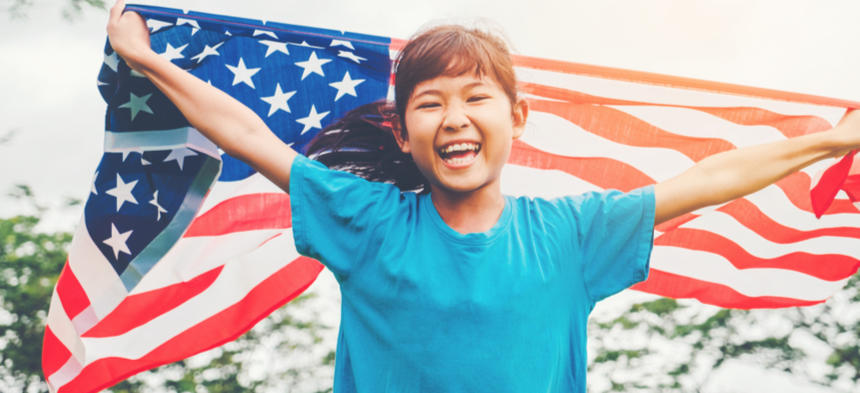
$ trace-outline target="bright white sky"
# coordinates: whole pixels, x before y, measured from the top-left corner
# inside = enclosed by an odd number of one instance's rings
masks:
[[[413,2],[398,0],[337,1],[333,0],[294,1],[230,0],[150,0],[143,3],[405,38],[427,22],[487,19],[505,30],[516,52],[526,55],[735,83],[860,101],[860,3],[856,0],[644,0],[486,1],[440,0]],[[69,0],[43,0],[31,9],[29,19],[12,21],[0,14],[0,141],[0,168],[0,216],[13,215],[18,207],[3,196],[15,183],[29,184],[41,200],[52,204],[65,197],[86,198],[92,174],[101,154],[104,106],[95,86],[101,63],[106,12],[89,10],[73,24],[59,20],[60,7]],[[79,210],[53,217],[55,227],[70,228],[81,214]],[[814,388],[786,382],[786,392],[821,392]],[[10,3],[0,0],[0,8]]]

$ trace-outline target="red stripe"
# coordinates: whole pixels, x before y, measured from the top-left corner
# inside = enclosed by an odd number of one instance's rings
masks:
[[[822,213],[834,202],[834,198],[843,186],[850,172],[854,160],[855,152],[851,152],[835,164],[826,169],[822,175],[819,181],[810,191],[811,202],[813,210],[817,217],[821,217]]]
[[[174,284],[169,286],[146,292],[127,296],[118,306],[82,336],[95,338],[117,336],[146,323],[182,304],[205,290],[215,281],[223,269],[223,265],[199,275],[188,281]]]
[[[552,169],[565,172],[604,189],[616,189],[624,191],[628,191],[654,183],[654,180],[634,167],[622,162],[613,159],[600,157],[572,157],[548,153],[527,144],[519,140],[515,140],[508,163],[518,165],[547,170]]]
[[[802,172],[796,172],[775,183],[775,185],[782,189],[785,194],[794,205],[798,208],[814,214],[811,203],[810,198],[811,180],[807,174]],[[860,212],[850,201],[842,199],[836,199],[823,213],[823,215],[831,214],[850,213],[856,213]]]
[[[72,319],[85,309],[91,304],[86,294],[77,278],[71,270],[67,259],[56,285],[55,290],[60,301],[68,318]]]
[[[288,193],[258,193],[237,196],[221,202],[200,216],[194,219],[184,237],[207,236],[217,236],[237,232],[264,229],[279,229],[291,227],[291,212]]]
[[[787,115],[756,107],[707,107],[656,103],[640,101],[616,99],[592,95],[572,90],[532,83],[521,82],[518,87],[524,92],[556,100],[560,100],[575,104],[592,104],[621,106],[628,105],[682,108],[701,111],[740,125],[753,126],[768,126],[778,129],[785,137],[793,137],[815,132],[824,131],[833,127],[829,121],[820,117],[811,115]]]
[[[736,148],[733,144],[721,139],[711,138],[701,138],[679,135],[668,132],[627,113],[613,108],[596,105],[573,104],[564,102],[533,99],[529,101],[531,109],[538,111],[552,113],[577,125],[586,131],[615,142],[631,146],[655,148],[666,148],[678,151],[696,162],[710,155]]]
[[[235,339],[273,311],[301,293],[310,285],[322,269],[322,265],[312,259],[300,257],[260,283],[242,300],[165,342],[139,359],[109,358],[100,359],[86,366],[76,378],[58,389],[58,393],[66,393],[77,392],[84,393],[102,390],[138,372],[172,362],[218,346]]]
[[[752,297],[744,295],[725,285],[703,281],[654,269],[650,269],[649,278],[644,282],[633,285],[631,289],[673,298],[689,298],[696,299],[703,303],[714,305],[725,308],[749,309],[756,308],[780,308],[800,306],[807,306],[822,303],[825,299],[813,301],[789,298],[769,296]]]
[[[743,225],[769,241],[785,244],[823,236],[833,236],[860,239],[860,227],[830,227],[804,231],[779,224],[761,211],[756,205],[745,199],[741,198],[725,205],[716,210],[729,214]]]
[[[704,230],[687,228],[678,228],[660,236],[654,240],[654,245],[671,246],[703,251],[722,256],[738,269],[767,268],[790,270],[806,274],[821,279],[829,281],[837,281],[853,275],[860,266],[860,260],[846,255],[838,254],[831,254],[819,255],[806,252],[794,252],[773,258],[761,258],[751,254],[731,240],[712,232]]]
[[[50,326],[46,326],[43,340],[42,357],[42,366],[44,375],[49,376],[61,368],[68,360],[71,356],[71,352],[67,348],[53,333]]]
[[[683,215],[664,222],[656,226],[655,230],[662,232],[667,232],[676,228],[681,225],[694,219],[700,217],[700,215],[692,213],[688,213]]]

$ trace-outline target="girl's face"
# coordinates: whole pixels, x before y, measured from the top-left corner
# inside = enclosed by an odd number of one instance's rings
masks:
[[[525,100],[518,100],[513,106],[503,90],[492,77],[466,73],[458,76],[440,76],[417,84],[407,104],[405,114],[406,138],[399,141],[402,151],[411,154],[418,167],[431,183],[431,190],[468,193],[490,186],[500,191],[499,182],[501,170],[509,156],[513,140],[521,135],[524,129],[528,109]]]

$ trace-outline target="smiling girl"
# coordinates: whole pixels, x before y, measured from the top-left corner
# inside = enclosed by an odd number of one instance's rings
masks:
[[[515,140],[524,132],[529,104],[518,95],[510,55],[503,41],[487,33],[458,26],[441,26],[419,33],[401,51],[395,78],[395,113],[391,128],[377,129],[411,161],[399,165],[417,169],[412,186],[423,184],[425,193],[403,192],[396,185],[368,181],[349,173],[333,170],[296,153],[276,137],[250,109],[154,53],[149,46],[148,31],[139,15],[124,12],[121,0],[112,9],[108,29],[111,45],[131,67],[143,73],[170,98],[192,124],[230,155],[242,159],[291,195],[294,236],[297,250],[324,263],[336,276],[342,293],[342,314],[335,369],[334,392],[568,392],[585,390],[587,318],[596,302],[646,278],[654,225],[700,207],[725,202],[761,188],[809,164],[860,147],[860,115],[851,113],[834,130],[712,156],[673,179],[626,193],[610,191],[546,200],[503,196],[499,177]],[[343,134],[357,123],[342,122],[337,124]]]

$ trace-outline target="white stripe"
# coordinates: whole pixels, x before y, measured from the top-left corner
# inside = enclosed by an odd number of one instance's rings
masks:
[[[739,95],[728,94],[702,90],[687,89],[616,80],[550,71],[539,70],[525,67],[514,67],[517,77],[520,81],[542,84],[602,97],[651,103],[687,106],[726,107],[737,107],[741,106],[756,107],[787,115],[817,115],[834,124],[846,113],[844,108],[799,103]]]
[[[772,296],[814,301],[825,299],[844,286],[848,279],[831,282],[823,280],[801,273],[789,270],[769,268],[755,269],[737,269],[727,260],[721,256],[706,252],[667,246],[655,246],[651,257],[651,268],[699,280],[727,286],[744,295],[753,297],[764,296]]]
[[[579,194],[591,191],[601,191],[600,187],[563,172],[555,170],[544,170],[516,165],[508,164],[503,167],[501,182],[502,193],[507,195],[552,198]]]
[[[783,191],[775,185],[774,184],[744,198],[756,205],[761,211],[779,224],[802,231],[808,231],[822,228],[843,227],[857,227],[860,220],[860,215],[851,213],[829,214],[817,219],[813,213],[799,209],[793,205]]]
[[[256,172],[245,179],[234,181],[219,181],[215,183],[205,199],[198,216],[206,212],[219,203],[237,196],[248,194],[263,193],[276,193],[281,194],[285,192],[258,172]]]
[[[187,329],[211,317],[243,299],[254,287],[291,261],[297,256],[292,240],[291,231],[287,230],[280,236],[254,251],[230,261],[212,285],[198,295],[175,308],[140,326],[120,336],[103,338],[83,338],[87,351],[86,365],[102,358],[111,357],[138,359],[144,356],[162,343],[180,334]]]
[[[541,112],[533,112],[528,121],[527,129],[521,138],[525,142],[537,148],[550,153],[574,157],[602,157],[611,158],[631,165],[649,176],[658,182],[675,176],[685,169],[694,165],[694,161],[678,151],[669,148],[639,147],[620,144],[591,133],[570,122],[565,119],[552,114]]]
[[[100,318],[104,317],[116,307],[126,296],[127,292],[118,275],[102,253],[92,241],[84,219],[82,217],[69,249],[69,268],[78,280],[87,296],[96,315]]]
[[[651,106],[612,106],[612,108],[625,112],[668,132],[680,135],[702,138],[718,138],[732,143],[736,148],[787,139],[777,128],[763,125],[755,126],[740,125],[702,111],[684,108]]]
[[[72,358],[83,359],[85,355],[85,350],[79,338],[79,334],[66,313],[56,292],[52,296],[47,320],[47,324],[57,339],[70,351]]]
[[[703,230],[715,233],[732,241],[754,256],[765,259],[771,259],[797,252],[803,252],[819,256],[830,254],[837,254],[860,255],[860,239],[842,237],[824,236],[801,240],[786,244],[769,241],[743,225],[727,214],[715,211],[685,223],[680,227]]]
[[[81,372],[82,368],[80,364],[74,357],[70,357],[67,362],[63,364],[63,366],[52,374],[47,379],[48,383],[52,391],[55,391],[65,385],[76,377]]]
[[[279,233],[284,229],[265,229],[252,231],[234,232],[217,236],[209,236],[182,238],[149,272],[132,291],[133,295],[188,281],[199,275],[224,264],[230,260],[255,249],[264,241]]]

